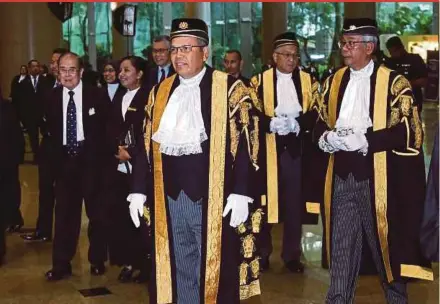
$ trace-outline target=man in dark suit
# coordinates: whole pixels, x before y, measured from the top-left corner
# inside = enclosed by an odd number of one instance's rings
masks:
[[[39,207],[37,223],[35,232],[20,236],[27,241],[50,241],[52,238],[53,214],[55,202],[54,185],[55,180],[54,169],[52,160],[52,156],[50,152],[52,148],[52,141],[48,131],[45,117],[43,116],[40,122],[40,130],[43,137],[39,151],[40,156],[38,165],[39,181]],[[60,85],[58,78],[58,60],[61,55],[68,51],[65,49],[58,48],[53,51],[50,65],[51,73],[46,76],[46,80],[44,92],[44,103],[47,103],[48,96],[53,89]]]
[[[20,73],[14,77],[11,83],[10,91],[10,95],[9,97],[13,100],[11,101],[16,102],[16,98],[19,84],[25,79],[28,74],[28,72],[27,65],[22,65],[20,68]]]
[[[22,161],[24,150],[24,139],[19,122],[12,104],[2,99],[0,91],[0,146],[2,147],[0,150],[0,195],[1,199],[0,206],[0,264],[2,264],[3,258],[6,252],[5,237],[5,229],[10,219],[16,211],[17,207],[12,200],[16,200],[15,193],[17,185],[19,189],[18,170],[18,166]]]
[[[19,116],[24,126],[27,130],[29,137],[32,150],[34,157],[34,162],[36,161],[39,144],[39,124],[43,110],[42,102],[45,85],[45,80],[44,76],[40,76],[40,62],[34,59],[29,61],[28,66],[29,74],[19,85],[17,95],[18,100]]]
[[[249,86],[250,83],[248,78],[245,77],[241,74],[244,62],[241,55],[240,51],[233,49],[227,51],[224,58],[223,63],[225,70],[225,72],[229,74],[235,78],[242,80],[245,85]]]
[[[49,133],[52,138],[52,156],[54,160],[55,176],[55,195],[57,203],[55,209],[55,230],[53,246],[53,268],[45,274],[48,281],[54,281],[62,279],[71,275],[72,271],[70,263],[76,251],[81,224],[82,201],[84,200],[89,221],[88,233],[90,242],[89,252],[90,270],[92,275],[101,275],[105,272],[106,248],[105,242],[102,236],[102,219],[100,218],[99,201],[97,197],[99,193],[98,177],[100,170],[100,158],[103,153],[104,127],[106,111],[107,95],[100,89],[83,85],[81,79],[83,68],[81,60],[76,54],[68,52],[59,57],[59,69],[61,86],[52,91],[48,100],[46,115]]]
[[[147,83],[147,90],[149,91],[157,84],[162,82],[166,78],[176,73],[171,63],[170,52],[170,37],[165,35],[154,37],[152,51],[153,56],[153,60],[156,65],[156,67],[150,69],[147,73],[146,81]]]

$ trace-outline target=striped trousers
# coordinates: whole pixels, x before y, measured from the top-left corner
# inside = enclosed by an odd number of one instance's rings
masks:
[[[354,297],[361,259],[362,247],[362,238],[365,233],[367,241],[372,253],[373,259],[379,274],[386,297],[387,303],[398,304],[404,304],[408,303],[405,283],[397,282],[388,283],[386,279],[384,267],[382,263],[382,259],[379,251],[375,222],[373,218],[369,180],[363,181],[356,181],[351,173],[346,180],[335,175],[331,217],[332,217],[332,228],[330,270],[330,285],[326,301],[327,304],[348,304],[354,302]]]
[[[173,251],[175,260],[176,272],[177,304],[196,304],[200,303],[200,276],[201,254],[202,230],[202,199],[194,203],[182,190],[176,201],[167,196],[171,221],[172,233]]]

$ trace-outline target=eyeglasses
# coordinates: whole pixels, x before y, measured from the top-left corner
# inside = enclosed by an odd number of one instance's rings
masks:
[[[163,54],[169,51],[169,49],[166,49],[163,48],[159,49],[154,49],[151,51],[155,54]]]
[[[107,73],[113,73],[116,71],[113,69],[104,69],[104,71],[102,72]]]
[[[357,44],[362,43],[366,43],[370,41],[366,41],[362,40],[360,41],[340,41],[338,42],[338,46],[341,50],[345,45],[347,48],[348,49],[353,49]]]
[[[170,49],[171,54],[177,54],[179,50],[182,53],[189,53],[191,52],[193,48],[203,48],[206,46],[202,45],[185,45],[181,46],[177,46],[179,47],[172,46]]]
[[[70,68],[68,69],[64,68],[60,68],[59,70],[60,74],[67,75],[73,75],[79,70],[76,68]]]
[[[279,55],[280,55],[285,59],[287,60],[291,58],[294,60],[298,59],[299,55],[295,53],[288,53],[274,52]]]

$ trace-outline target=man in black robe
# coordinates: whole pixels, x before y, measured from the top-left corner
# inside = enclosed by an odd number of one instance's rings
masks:
[[[314,130],[315,139],[323,151],[330,155],[325,179],[324,202],[324,229],[327,257],[330,268],[330,284],[326,303],[353,303],[362,250],[362,238],[366,238],[382,283],[388,303],[407,303],[406,276],[432,280],[432,271],[424,266],[419,243],[419,238],[425,184],[423,154],[421,150],[423,136],[421,124],[409,81],[403,76],[373,62],[372,55],[377,47],[378,33],[376,22],[366,18],[345,20],[339,45],[346,67],[340,69],[325,81],[323,92],[323,102],[320,106],[319,120]]]
[[[241,299],[260,293],[258,257],[254,256],[255,248],[254,237],[251,232],[244,236],[242,228],[253,230],[255,225],[242,226],[248,218],[257,220],[258,216],[249,213],[249,206],[252,202],[249,181],[256,162],[252,139],[258,139],[258,133],[253,128],[253,121],[249,113],[252,104],[247,89],[241,81],[206,66],[209,40],[207,26],[201,19],[173,19],[171,33],[171,59],[177,74],[166,79],[152,89],[147,106],[146,132],[144,137],[137,142],[140,150],[133,159],[133,189],[128,198],[132,218],[135,225],[140,226],[139,216],[144,215],[144,204],[146,200],[152,218],[154,247],[153,255],[155,280],[151,280],[151,303],[175,303],[184,304],[213,303],[236,304]],[[151,197],[146,197],[149,188],[153,189]],[[152,176],[148,173],[151,167]]]

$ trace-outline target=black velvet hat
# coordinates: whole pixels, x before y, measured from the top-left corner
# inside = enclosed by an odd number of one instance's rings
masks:
[[[188,18],[180,18],[178,19],[174,19],[172,22],[170,36],[171,40],[177,37],[183,37],[187,36],[192,37],[203,39],[208,45],[209,43],[208,28],[206,23],[202,19]]]
[[[295,45],[299,48],[299,44],[296,37],[296,34],[292,32],[285,32],[275,37],[275,38],[273,42],[273,48],[274,50],[279,47],[286,45]]]
[[[378,36],[378,29],[376,20],[368,18],[346,18],[343,25],[342,34],[365,35]]]

